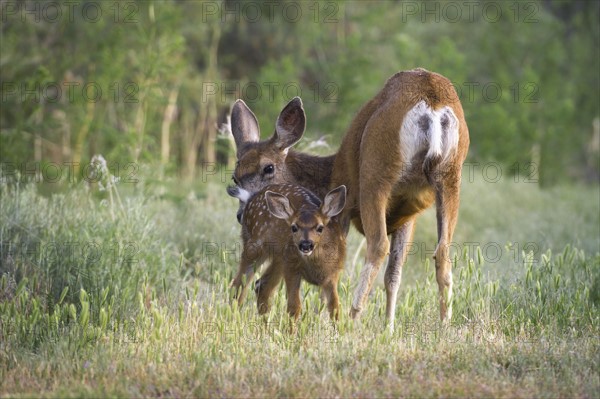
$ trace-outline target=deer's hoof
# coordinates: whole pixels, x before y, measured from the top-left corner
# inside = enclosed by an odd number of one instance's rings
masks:
[[[351,307],[350,313],[350,317],[353,319],[355,319],[359,318],[361,311],[353,307]]]

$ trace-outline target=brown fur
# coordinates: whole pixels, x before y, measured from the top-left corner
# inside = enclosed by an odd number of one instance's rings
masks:
[[[440,315],[442,320],[447,320],[449,311],[446,297],[450,295],[452,278],[448,247],[451,242],[458,215],[461,169],[469,147],[469,133],[460,101],[450,81],[441,75],[419,68],[394,74],[375,97],[365,104],[354,118],[336,155],[321,157],[307,155],[287,149],[300,139],[304,130],[305,120],[301,102],[298,98],[292,100],[283,110],[277,122],[275,134],[269,140],[261,141],[257,122],[254,116],[241,100],[235,103],[232,113],[232,129],[238,149],[239,163],[234,175],[240,185],[250,191],[260,190],[266,184],[287,182],[304,185],[319,195],[340,184],[346,185],[348,190],[346,207],[337,218],[346,233],[351,222],[367,238],[367,255],[350,314],[354,317],[359,315],[381,264],[390,250],[388,235],[392,234],[393,245],[385,277],[387,300],[387,317],[393,329],[396,296],[402,268],[411,239],[416,217],[435,202],[437,211],[438,246],[434,254],[440,299]],[[406,114],[422,102],[434,112],[452,111],[458,125],[458,144],[444,161],[438,156],[427,156],[427,150],[416,153],[409,159],[402,159],[408,138],[400,134]],[[263,169],[266,164],[274,166],[275,173],[265,175]],[[419,121],[418,128],[424,130],[430,125],[427,118]],[[449,119],[440,116],[442,127],[446,127]]]

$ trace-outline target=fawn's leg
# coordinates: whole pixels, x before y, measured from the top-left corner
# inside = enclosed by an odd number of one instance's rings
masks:
[[[268,313],[270,309],[270,299],[273,293],[278,286],[282,278],[282,271],[281,262],[274,259],[258,281],[255,290],[257,294],[257,303],[258,313],[261,315]]]
[[[286,284],[287,298],[287,309],[289,314],[291,318],[292,326],[296,320],[297,321],[300,316],[301,312],[300,286],[301,284],[301,276],[289,270],[285,271],[284,276]]]

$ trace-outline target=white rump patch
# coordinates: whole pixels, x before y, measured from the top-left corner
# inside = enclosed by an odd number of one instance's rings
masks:
[[[410,163],[413,157],[421,150],[427,149],[426,157],[429,158],[436,156],[441,158],[442,162],[446,160],[458,146],[458,119],[451,108],[448,106],[443,107],[438,110],[434,110],[428,106],[424,101],[420,101],[405,115],[400,132],[400,140],[402,159],[404,163]]]
[[[431,111],[434,121],[428,132],[429,148],[426,157],[429,158],[433,156],[441,156],[442,162],[446,160],[458,145],[458,120],[452,109],[447,106],[435,111]]]

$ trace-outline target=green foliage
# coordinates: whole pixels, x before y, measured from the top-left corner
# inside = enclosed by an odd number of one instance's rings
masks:
[[[542,191],[535,185],[509,180],[494,184],[463,179],[463,201],[456,242],[481,241],[472,249],[465,247],[454,258],[454,316],[449,326],[439,326],[437,286],[434,267],[426,250],[410,254],[397,306],[397,328],[391,336],[384,327],[385,293],[378,282],[359,323],[346,316],[362,262],[359,236],[354,232],[349,236],[347,264],[339,289],[343,312],[337,325],[331,325],[316,288],[303,284],[303,312],[296,336],[289,334],[283,285],[274,296],[273,310],[264,321],[257,317],[253,293],[243,307],[230,304],[228,287],[240,253],[239,226],[232,215],[237,203],[226,195],[221,183],[197,187],[151,180],[152,170],[147,170],[134,190],[105,172],[96,184],[75,184],[65,193],[42,196],[34,184],[0,184],[0,236],[2,240],[0,271],[0,389],[3,395],[88,396],[182,394],[189,391],[195,396],[331,395],[348,396],[369,392],[383,396],[505,395],[510,396],[590,396],[600,387],[595,376],[599,332],[598,293],[600,258],[598,251],[598,204],[589,203],[590,192],[562,186]],[[420,221],[414,243],[432,249],[435,244],[435,223],[428,213]],[[519,248],[505,252],[501,262],[492,262],[485,243],[509,236]],[[481,207],[481,202],[496,206],[516,201],[514,208],[497,217]],[[578,208],[582,218],[573,219],[573,214],[556,210]],[[535,252],[523,245],[527,240],[539,241]],[[562,243],[574,238],[581,250]]]
[[[94,199],[88,187],[80,187],[65,194],[59,194],[46,198],[38,194],[33,184],[10,186],[3,183],[0,189],[3,200],[0,208],[2,224],[2,286],[18,283],[17,290],[6,289],[5,294],[10,301],[3,304],[5,333],[19,340],[20,345],[33,349],[43,340],[58,339],[64,331],[69,329],[70,323],[78,320],[81,330],[75,330],[74,334],[83,334],[84,339],[98,338],[98,327],[120,329],[122,322],[136,315],[151,293],[150,287],[167,283],[171,284],[178,279],[179,256],[169,251],[169,244],[160,242],[155,234],[153,221],[138,199],[127,198],[120,209],[114,201]],[[143,301],[136,301],[143,294]]]
[[[65,17],[56,22],[8,13],[2,27],[2,79],[4,92],[0,114],[0,156],[4,162],[47,161],[85,163],[95,152],[123,162],[138,161],[157,163],[164,144],[161,140],[169,94],[176,90],[177,111],[171,129],[168,168],[191,176],[189,152],[198,152],[196,164],[216,158],[226,164],[229,151],[220,143],[213,147],[218,120],[236,97],[244,97],[258,115],[265,135],[270,134],[279,110],[292,95],[302,94],[308,119],[308,138],[326,137],[334,150],[354,115],[394,72],[421,66],[448,76],[459,90],[472,136],[470,160],[494,160],[506,165],[535,163],[542,185],[575,179],[594,182],[600,176],[593,124],[599,117],[599,28],[597,22],[600,11],[599,3],[531,2],[477,3],[471,11],[460,5],[460,18],[452,14],[458,3],[340,2],[281,2],[276,6],[266,1],[251,3],[198,1],[177,3],[155,1],[104,4],[105,17],[92,24],[76,11],[74,20]],[[65,86],[57,101],[43,89],[48,83],[77,82],[72,100]],[[80,89],[87,83],[95,83],[103,90],[101,99],[91,105]],[[30,89],[39,87],[44,95],[22,95],[21,83]],[[290,13],[300,6],[300,16]]]

